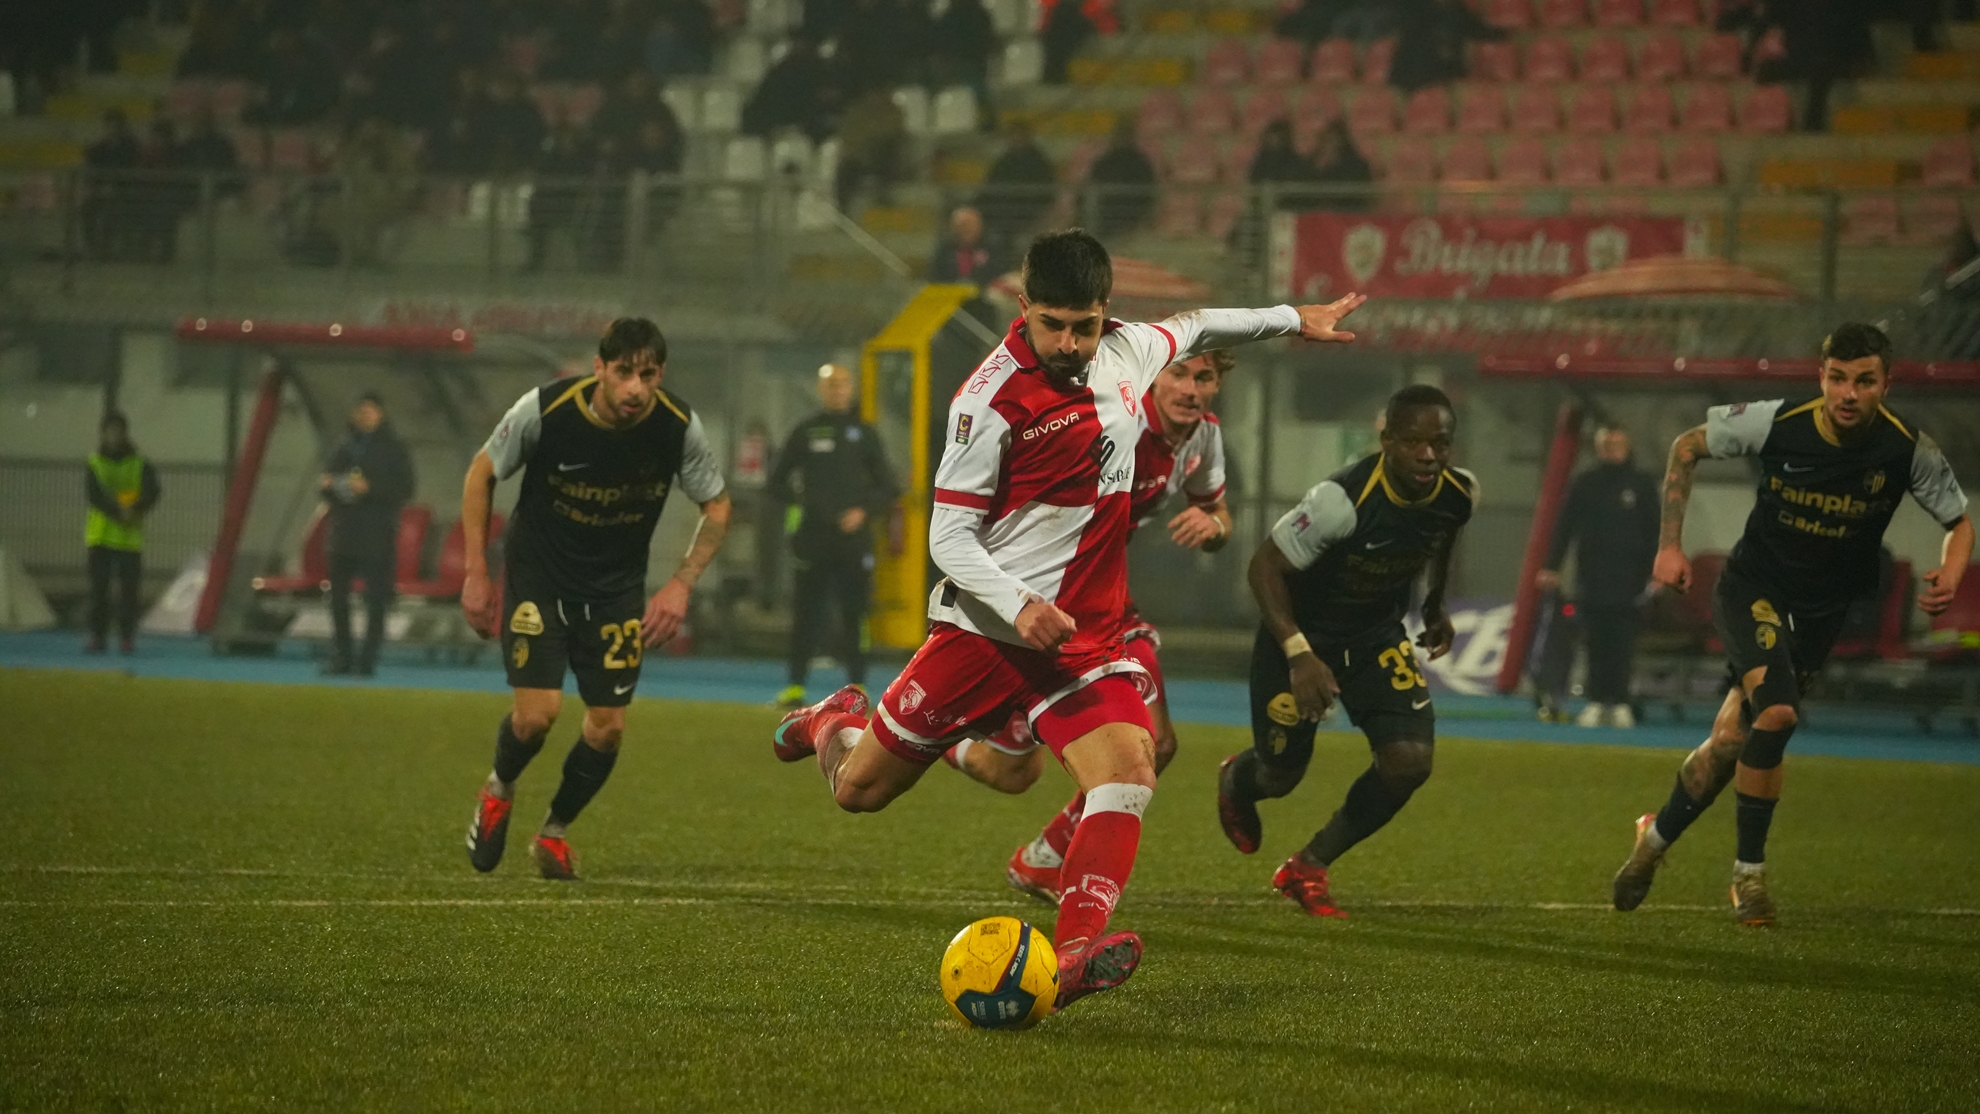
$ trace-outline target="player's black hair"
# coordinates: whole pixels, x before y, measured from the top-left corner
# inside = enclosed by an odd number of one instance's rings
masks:
[[[667,342],[659,327],[649,319],[628,317],[613,320],[602,335],[597,350],[598,357],[608,364],[642,351],[651,351],[657,364],[665,365],[667,355]]]
[[[1823,341],[1822,354],[1825,361],[1830,358],[1847,362],[1874,356],[1879,358],[1883,371],[1888,375],[1890,370],[1892,346],[1888,336],[1875,325],[1851,322],[1839,326]]]
[[[1111,294],[1113,275],[1109,254],[1099,240],[1080,228],[1042,234],[1032,242],[1025,255],[1022,267],[1022,287],[1026,300],[1033,305],[1070,308],[1082,308],[1107,301]]]
[[[1426,384],[1415,384],[1401,389],[1391,396],[1385,411],[1385,429],[1396,429],[1411,410],[1431,406],[1440,407],[1452,413],[1455,421],[1455,409],[1448,396],[1439,388]]]

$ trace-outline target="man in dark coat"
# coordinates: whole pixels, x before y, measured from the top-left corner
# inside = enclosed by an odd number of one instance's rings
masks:
[[[385,631],[386,614],[394,598],[400,511],[415,489],[415,473],[409,453],[388,424],[380,397],[368,392],[358,399],[350,418],[350,436],[332,453],[319,484],[330,516],[328,550],[333,644],[325,672],[332,675],[353,674],[367,677],[373,674]],[[350,604],[353,581],[362,579],[368,623],[361,650],[353,659]]]

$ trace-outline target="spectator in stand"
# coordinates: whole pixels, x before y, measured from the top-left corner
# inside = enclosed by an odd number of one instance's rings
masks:
[[[334,159],[339,189],[336,199],[337,224],[342,258],[357,266],[378,267],[385,261],[384,239],[411,210],[419,188],[411,145],[405,134],[376,115],[367,115],[348,132]]]
[[[342,82],[333,60],[319,39],[285,28],[271,34],[259,79],[259,92],[242,116],[249,123],[277,127],[308,125],[321,121],[338,102]]]
[[[822,142],[834,133],[840,99],[839,85],[833,67],[820,56],[817,41],[801,36],[793,39],[785,56],[769,69],[742,112],[742,132],[767,138],[785,127],[801,131],[815,142]]]
[[[504,176],[518,174],[534,167],[544,147],[546,132],[543,120],[535,105],[526,95],[521,80],[505,73],[488,83],[486,96],[470,107],[467,123],[467,147],[473,153],[478,172]]]
[[[1301,210],[1315,207],[1317,197],[1313,191],[1297,188],[1320,182],[1320,171],[1314,162],[1295,148],[1291,126],[1284,118],[1272,121],[1261,133],[1259,144],[1246,178],[1254,186],[1277,189],[1276,206],[1284,210]]]
[[[871,183],[875,202],[881,205],[891,204],[892,187],[900,172],[900,158],[907,136],[904,117],[888,88],[876,86],[859,95],[847,108],[841,121],[839,136],[841,144],[836,184],[837,203],[842,212],[851,212],[853,202],[862,184]]]
[[[917,76],[913,72],[926,48],[926,4],[917,7],[913,0],[854,0],[842,18],[836,41],[835,62],[844,70],[850,84],[849,93],[854,96],[868,89],[890,89]]]
[[[659,92],[652,74],[644,69],[633,69],[625,73],[618,86],[605,100],[591,122],[592,133],[600,139],[614,139],[626,150],[638,144],[642,130],[649,121],[661,121],[671,134],[678,136],[680,129],[678,118]]]
[[[715,37],[709,7],[700,0],[675,0],[660,6],[647,32],[645,43],[645,66],[663,84],[671,77],[707,73],[712,63]]]
[[[440,125],[453,71],[428,55],[427,45],[390,21],[377,24],[362,55],[346,80],[346,102],[358,116],[376,116],[390,124],[426,132]]]
[[[193,6],[187,44],[178,59],[176,72],[179,77],[251,78],[259,73],[254,45],[260,38],[244,4],[230,0],[210,0]]]
[[[932,25],[931,34],[933,84],[939,87],[965,84],[975,92],[980,117],[988,119],[989,94],[988,71],[990,58],[997,46],[994,21],[981,0],[950,0],[948,6]]]
[[[1155,205],[1156,172],[1153,165],[1138,143],[1133,118],[1124,115],[1118,122],[1108,148],[1093,164],[1089,172],[1089,186],[1096,187],[1093,198],[1083,210],[1092,215],[1098,236],[1103,239],[1136,231],[1145,224]]]
[[[615,6],[605,19],[594,54],[590,61],[588,79],[602,83],[618,83],[629,72],[646,69],[646,44],[651,18],[644,4],[623,3]]]
[[[643,123],[638,139],[627,158],[628,169],[642,171],[651,177],[672,178],[679,175],[684,159],[684,142],[670,112],[666,117],[649,119]],[[681,188],[670,181],[647,187],[647,226],[650,233],[663,232],[680,206]]]
[[[1367,210],[1372,202],[1372,191],[1365,190],[1346,191],[1338,187],[1358,186],[1365,187],[1373,182],[1372,168],[1360,151],[1344,121],[1336,118],[1325,127],[1318,137],[1313,159],[1317,172],[1316,183],[1337,188],[1315,196],[1312,208],[1351,212]]]
[[[412,458],[388,424],[381,397],[367,391],[352,408],[349,438],[332,453],[318,486],[328,506],[329,602],[333,627],[331,655],[323,670],[326,674],[372,676],[385,633],[387,611],[395,595],[397,535],[401,507],[410,499],[416,487]],[[350,600],[354,580],[363,579],[368,628],[361,648],[353,658]]]
[[[1835,82],[1863,71],[1875,60],[1868,8],[1859,0],[1763,0],[1757,17],[1756,40],[1772,27],[1781,28],[1787,57],[1762,61],[1754,69],[1755,79],[1762,82],[1798,81],[1806,83],[1806,100],[1802,123],[1803,131],[1818,132],[1827,130],[1829,94]]]
[[[1400,90],[1409,91],[1462,79],[1467,73],[1466,45],[1473,41],[1496,41],[1508,38],[1508,32],[1488,24],[1461,0],[1406,0],[1398,14],[1400,30],[1389,72],[1389,82]]]
[[[1043,59],[1043,83],[1061,86],[1067,82],[1070,62],[1097,32],[1097,26],[1077,0],[1060,0],[1052,6],[1041,35]]]
[[[542,29],[547,33],[542,36],[542,60],[539,75],[544,80],[573,83],[594,80],[601,76],[595,68],[600,55],[605,14],[601,7],[590,0],[545,0],[539,7]]]
[[[84,150],[83,160],[86,172],[80,215],[85,248],[94,259],[116,259],[124,257],[130,232],[131,173],[139,164],[141,146],[122,109],[111,108],[102,115],[103,134]]]
[[[176,175],[178,142],[175,127],[169,118],[160,116],[152,118],[139,149],[137,171],[129,190],[131,257],[140,262],[168,264],[175,259],[179,219],[197,205],[197,185]]]
[[[238,194],[243,186],[238,180],[239,160],[237,148],[232,139],[218,129],[216,117],[211,107],[202,105],[195,112],[190,132],[178,146],[174,159],[177,166],[188,171],[210,173],[217,175],[216,192],[226,194]]]
[[[116,615],[122,653],[132,654],[137,627],[144,520],[162,495],[157,472],[130,442],[126,417],[112,410],[100,421],[99,450],[88,458],[86,474],[86,542],[88,563],[90,639],[86,651],[102,654],[111,622],[110,581],[114,577],[120,582]]]
[[[975,204],[983,215],[991,252],[1006,258],[1016,257],[1015,244],[1029,233],[1054,203],[1055,169],[1025,124],[1015,124],[1009,129],[1007,147],[989,168]]]
[[[577,232],[581,206],[587,191],[586,179],[592,175],[594,165],[589,136],[570,119],[564,117],[549,134],[536,165],[537,178],[528,203],[527,226],[529,253],[523,269],[530,272],[540,271],[547,260],[549,239],[559,231]]]
[[[1275,31],[1278,37],[1299,41],[1310,50],[1315,45],[1333,35],[1337,21],[1347,10],[1356,6],[1359,0],[1302,0],[1297,5],[1280,16],[1275,25]]]
[[[960,206],[951,213],[948,236],[938,244],[928,266],[928,281],[936,283],[972,283],[982,287],[994,281],[1002,272],[1002,267],[990,251],[984,237],[984,222],[980,212],[971,206]]]
[[[1969,221],[1963,217],[1951,236],[1944,259],[1928,272],[1920,301],[1923,308],[1918,330],[1922,336],[1932,338],[1932,346],[1945,352],[1949,359],[1980,359],[1980,244]]]

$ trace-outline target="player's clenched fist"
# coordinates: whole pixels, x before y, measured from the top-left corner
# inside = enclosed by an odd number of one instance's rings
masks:
[[[1014,624],[1017,632],[1032,648],[1042,651],[1054,651],[1073,635],[1077,624],[1069,614],[1050,603],[1035,598],[1021,610]]]
[[[1653,565],[1652,578],[1656,582],[1682,592],[1687,591],[1691,585],[1692,569],[1688,559],[1680,548],[1673,546],[1659,548]]]
[[[643,617],[642,625],[644,645],[650,649],[672,639],[679,630],[686,616],[691,592],[686,584],[677,578],[668,581],[649,601]]]
[[[1319,722],[1326,717],[1339,694],[1339,685],[1330,668],[1315,655],[1309,652],[1296,655],[1289,660],[1290,687],[1302,720],[1309,722]]]
[[[1338,323],[1367,300],[1366,296],[1351,293],[1331,303],[1320,305],[1307,305],[1296,307],[1301,321],[1301,338],[1310,341],[1345,343],[1355,341],[1355,333],[1337,329]]]
[[[484,572],[468,572],[464,579],[461,595],[461,606],[468,625],[480,638],[487,639],[493,637],[497,620],[494,594],[489,576]]]

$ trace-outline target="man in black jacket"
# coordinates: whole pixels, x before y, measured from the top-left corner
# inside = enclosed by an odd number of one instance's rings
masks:
[[[415,476],[410,454],[389,427],[380,396],[368,392],[358,399],[350,417],[350,437],[331,454],[320,485],[329,513],[329,596],[333,627],[332,653],[324,671],[331,675],[352,674],[369,677],[373,673],[384,635],[386,616],[395,594],[397,536],[400,510],[414,492]],[[360,653],[352,658],[350,594],[355,579],[363,579],[368,626]]]
[[[1628,432],[1616,424],[1604,424],[1595,435],[1598,465],[1580,474],[1572,484],[1544,567],[1537,577],[1540,588],[1551,590],[1560,587],[1559,569],[1571,544],[1576,544],[1577,572],[1573,608],[1585,635],[1588,662],[1585,692],[1590,702],[1576,720],[1580,726],[1634,727],[1630,693],[1635,639],[1657,549],[1660,504],[1656,479],[1633,464]],[[1553,687],[1563,687],[1572,651],[1561,657]],[[1544,695],[1557,701],[1559,692]]]
[[[778,706],[793,708],[804,705],[804,684],[813,653],[830,648],[846,670],[848,683],[861,686],[865,674],[864,621],[870,598],[873,561],[872,522],[885,519],[899,493],[876,431],[858,419],[854,406],[854,383],[849,369],[829,363],[819,369],[818,390],[823,410],[795,427],[779,456],[769,485],[772,496],[791,508],[786,520],[796,566],[787,689],[778,695]]]

